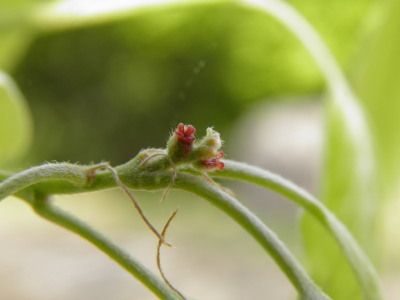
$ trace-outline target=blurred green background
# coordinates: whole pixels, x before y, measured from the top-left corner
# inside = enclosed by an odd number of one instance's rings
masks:
[[[278,172],[317,194],[321,193],[328,170],[323,162],[327,155],[340,155],[330,143],[328,150],[322,145],[333,136],[325,121],[325,84],[309,53],[283,25],[260,11],[244,7],[233,1],[201,2],[133,7],[138,1],[117,1],[110,4],[87,1],[9,1],[0,3],[0,109],[0,164],[4,169],[17,170],[46,161],[66,161],[86,163],[104,161],[117,165],[130,159],[143,147],[164,147],[170,131],[180,122],[194,124],[201,136],[208,126],[214,126],[226,141],[224,150],[231,159],[244,160]],[[399,206],[398,196],[400,139],[398,135],[400,108],[400,69],[398,55],[400,48],[400,5],[398,1],[344,0],[287,1],[308,19],[329,47],[362,101],[371,130],[377,161],[377,188],[376,235],[371,235],[371,249],[366,249],[381,268],[388,297],[393,300],[400,292],[394,282],[400,280],[399,244],[396,240]],[[189,203],[184,195],[175,194],[162,209],[156,203],[157,193],[145,208],[153,214],[153,219],[166,218],[174,206],[183,206],[181,217],[193,226],[175,225],[170,234],[176,232],[181,249],[194,241],[195,247],[181,256],[199,256],[187,264],[197,270],[210,255],[218,262],[231,251],[230,261],[224,261],[217,269],[233,270],[217,276],[227,276],[226,284],[210,289],[212,295],[202,294],[201,299],[246,299],[266,299],[289,299],[294,292],[270,260],[259,266],[265,255],[239,230],[208,206]],[[274,195],[241,186],[237,191],[242,200],[267,221],[301,257],[306,256],[297,224],[298,209]],[[82,201],[70,199],[60,202],[86,217],[114,235],[129,246],[141,237],[128,237],[135,229],[126,225],[134,216],[133,209],[119,204],[114,216],[109,216],[110,198],[121,199],[112,193],[105,196],[79,196]],[[29,287],[29,273],[12,276],[14,285],[5,283],[11,299],[75,299],[83,298],[110,299],[110,291],[93,295],[93,289],[81,286],[90,273],[74,281],[71,276],[59,281],[61,293],[47,295],[35,282]],[[29,226],[34,219],[27,214],[20,218],[16,217],[22,208],[10,201],[2,205],[4,217],[0,239],[11,254],[22,245],[27,252],[52,243],[52,235],[41,244],[21,244],[12,233],[16,221]],[[201,288],[215,282],[206,275],[215,272],[212,261],[199,271],[199,278],[179,284],[179,279],[196,275],[175,257],[169,267],[179,286],[198,295]],[[335,280],[327,269],[325,277],[315,273],[316,280],[328,290]],[[112,299],[127,299],[137,292],[128,289],[130,277],[120,288],[130,290]],[[93,272],[105,275],[94,286],[106,287],[107,267]],[[240,294],[234,292],[243,277],[249,278]],[[266,276],[271,283],[266,290],[258,276]],[[17,282],[25,276],[27,282],[22,293]],[[15,260],[3,270],[17,269],[19,259]],[[338,209],[338,215],[351,218],[352,212]],[[257,263],[249,261],[241,257],[253,255]],[[78,292],[70,294],[66,281]],[[152,298],[145,293],[136,299]],[[61,259],[56,257],[50,264],[57,264]],[[0,255],[3,265],[7,256]],[[146,228],[137,231],[147,235]],[[35,238],[35,230],[27,234]],[[79,13],[69,15],[68,9]],[[102,266],[101,258],[94,263]]]

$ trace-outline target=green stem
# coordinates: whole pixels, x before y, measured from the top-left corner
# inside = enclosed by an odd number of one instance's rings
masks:
[[[221,209],[235,220],[256,239],[263,248],[271,255],[299,292],[306,299],[328,299],[318,288],[309,277],[302,267],[275,234],[266,227],[257,217],[230,195],[222,191],[216,186],[196,176],[185,173],[178,173],[173,187],[194,193],[208,200]],[[260,169],[243,164],[226,161],[226,167],[224,171],[213,173],[218,176],[231,177],[256,183],[273,189],[288,197],[308,210],[330,230],[338,240],[356,272],[362,284],[364,291],[368,291],[376,299],[380,299],[379,285],[373,269],[368,260],[348,232],[336,218],[316,200],[300,189],[289,183]],[[8,195],[30,186],[36,194],[50,194],[78,192],[107,188],[115,186],[115,181],[110,173],[106,171],[97,173],[92,183],[88,185],[88,172],[96,166],[81,166],[62,163],[64,164],[51,164],[32,168],[23,172],[11,176],[0,183],[0,195]],[[173,175],[173,171],[153,172],[148,172],[140,166],[141,155],[138,155],[135,159],[116,168],[120,180],[127,186],[134,189],[153,190],[167,188]],[[75,222],[72,218],[69,221],[60,225],[68,224],[68,228],[90,240],[92,234],[88,231],[89,235],[84,236],[76,230]],[[38,212],[45,217],[54,216],[46,206],[39,206]],[[53,217],[52,221],[59,220]]]
[[[143,265],[121,249],[110,240],[100,233],[91,228],[91,227],[75,217],[51,205],[46,201],[36,201],[32,205],[35,211],[42,217],[62,227],[75,233],[91,243],[106,254],[113,260],[141,282],[150,290],[161,299],[174,300],[178,300],[181,298],[174,292],[161,280]]]
[[[351,234],[341,222],[319,201],[302,189],[291,182],[282,178],[279,176],[259,168],[242,163],[225,160],[225,167],[223,171],[213,173],[212,176],[217,177],[225,177],[249,182],[272,190],[282,195],[303,207],[306,211],[312,215],[329,231],[337,241],[351,266],[360,284],[365,299],[377,300],[383,298],[379,278],[373,266],[367,257]]]
[[[0,183],[0,200],[10,195],[16,194],[19,191],[40,182],[52,180],[60,180],[69,182],[77,186],[84,186],[87,180],[87,176],[85,167],[73,164],[61,163],[57,163],[53,164],[47,164],[31,168],[11,176]]]
[[[226,168],[222,171],[213,173],[214,176],[227,177],[251,182],[276,191],[300,205],[320,221],[337,240],[350,264],[361,286],[366,299],[382,299],[382,293],[378,277],[371,263],[349,232],[335,216],[320,202],[303,190],[278,176],[261,169],[244,164],[226,160]],[[96,176],[96,180],[91,186],[85,186],[87,179],[87,171],[94,166],[81,166],[62,163],[64,164],[50,164],[32,168],[12,176],[0,183],[0,198],[14,193],[35,183],[35,190],[47,194],[79,192],[98,189],[103,189],[116,185],[109,172],[101,172]],[[140,159],[134,160],[116,168],[123,183],[132,188],[151,190],[165,188],[170,183],[171,172],[145,172],[139,168],[137,163]],[[273,256],[277,254],[274,247],[268,246],[272,241],[262,240],[263,233],[257,227],[253,218],[250,213],[244,227],[255,231],[250,232]],[[229,197],[222,193],[225,203],[221,199],[215,198],[219,201],[216,205],[222,209],[238,221],[245,222],[232,210],[234,206],[238,210],[246,211],[245,208],[235,205],[227,205]],[[178,186],[180,180],[176,180],[175,187],[197,192],[198,187],[193,186],[188,179],[186,185],[192,187]],[[287,274],[302,293],[302,281],[297,279],[296,274],[287,273]],[[292,268],[282,267],[288,264],[285,258],[277,258],[285,273]],[[193,182],[197,182],[197,177],[192,176]],[[54,182],[55,179],[67,181],[65,182]],[[189,175],[181,174],[177,178]],[[51,180],[51,182],[40,183],[47,180]]]
[[[315,300],[326,300],[330,298],[324,294],[315,284],[302,267],[286,247],[279,239],[276,234],[269,229],[265,224],[237,200],[222,190],[218,187],[197,176],[185,173],[178,173],[174,182],[174,188],[184,190],[195,194],[207,200],[230,216],[239,224],[270,254],[281,269],[287,276],[299,293],[302,299]],[[169,184],[173,172],[159,172],[145,173],[140,176],[130,176],[131,172],[123,170],[120,175],[121,180],[129,187],[135,189],[143,189],[150,190],[164,188]]]
[[[116,183],[110,172],[100,171],[96,172],[96,181],[92,184],[88,184],[88,171],[99,165],[84,166],[75,164],[63,163],[52,163],[34,167],[12,175],[5,172],[0,172],[0,186],[0,201],[8,196],[18,194],[18,192],[34,185],[35,191],[48,195],[51,194],[61,194],[83,192],[115,187]]]
[[[364,110],[359,99],[353,92],[351,87],[331,52],[313,27],[288,1],[278,0],[240,0],[243,4],[265,12],[280,22],[299,40],[311,55],[324,78],[331,96],[331,101],[327,103],[328,107],[328,141],[333,142],[337,147],[333,150],[328,147],[325,159],[326,176],[330,183],[324,187],[326,204],[336,213],[340,213],[340,209],[346,206],[351,206],[351,212],[342,221],[351,226],[353,233],[364,247],[374,245],[374,234],[370,231],[376,218],[378,201],[376,191],[376,158],[374,154],[371,132],[366,119]],[[315,273],[318,277],[325,267],[336,266],[336,262],[327,263],[321,260],[316,260],[319,256],[325,261],[336,260],[324,244],[320,247],[313,249],[319,253],[313,264],[320,266]],[[376,284],[368,288],[369,281],[374,281],[374,276],[358,274],[359,280],[363,281],[364,298],[373,300],[382,298]],[[307,225],[305,236],[309,246],[317,247],[320,241],[316,241]],[[341,286],[337,288],[345,291],[342,295],[352,296],[352,283],[347,286]],[[349,199],[348,203],[335,202],[334,195],[336,190],[340,191],[341,199]],[[347,284],[345,277],[337,279],[338,285]],[[343,177],[347,178],[345,187],[340,183]],[[369,293],[369,289],[376,290],[376,293]],[[336,156],[343,151],[344,157]],[[342,271],[339,264],[336,271]],[[334,291],[337,295],[342,294],[338,291]],[[368,264],[365,269],[371,269]],[[363,276],[371,279],[362,279]],[[327,281],[325,285],[331,285]],[[368,270],[369,274],[374,273]]]
[[[94,245],[105,253],[146,286],[161,299],[175,300],[180,298],[163,282],[137,261],[126,253],[106,237],[75,217],[66,213],[59,209],[51,205],[46,201],[37,201],[37,195],[42,195],[90,191],[112,187],[117,185],[109,172],[98,172],[95,183],[88,185],[88,171],[97,166],[83,166],[65,163],[58,164],[47,164],[31,168],[22,172],[12,175],[5,172],[0,172],[0,192],[0,200],[10,195],[16,194],[29,202],[37,213],[44,218],[69,230],[79,235]],[[30,195],[27,191],[31,191]]]
[[[302,267],[296,260],[289,251],[273,232],[266,227],[257,217],[235,199],[215,186],[196,176],[184,173],[180,173],[176,176],[174,187],[180,189],[195,193],[208,200],[221,209],[234,219],[258,241],[261,245],[275,260],[299,292],[301,296],[307,299],[330,299],[322,293],[309,277]],[[50,192],[55,194],[60,193],[64,193],[81,192],[90,190],[107,188],[116,185],[109,171],[97,174],[94,182],[89,186],[81,185],[88,180],[82,178],[83,174],[87,177],[87,170],[93,169],[93,166],[79,166],[66,164],[62,164],[64,171],[54,172],[53,175],[61,176],[57,179],[62,179],[61,173],[65,173],[70,174],[73,170],[75,173],[69,180],[77,185],[72,185],[67,182],[41,182],[47,180],[52,180],[51,176],[47,174],[52,170],[57,170],[56,166],[50,165],[33,168],[24,172],[17,174],[2,182],[3,183],[12,178],[17,179],[20,184],[19,187],[29,186],[22,178],[31,179],[29,184],[38,183],[33,187],[36,192],[45,193]],[[170,184],[170,180],[173,175],[171,171],[159,172],[147,172],[140,167],[140,154],[137,158],[127,163],[116,168],[120,179],[124,184],[133,189],[153,190],[166,188]],[[45,172],[45,167],[49,167],[49,171]],[[24,174],[30,174],[30,176],[21,176]],[[34,177],[35,171],[38,173]]]

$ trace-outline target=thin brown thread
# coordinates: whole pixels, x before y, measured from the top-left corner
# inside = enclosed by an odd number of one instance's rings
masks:
[[[202,175],[204,176],[205,180],[212,184],[223,191],[230,195],[235,197],[235,195],[233,191],[223,186],[222,186],[215,181],[205,172],[203,172]]]
[[[110,171],[114,179],[118,186],[120,186],[125,193],[131,200],[139,214],[149,229],[158,237],[159,241],[159,243],[161,243],[167,246],[172,247],[172,245],[168,243],[164,240],[164,238],[155,228],[150,222],[145,215],[134,196],[130,193],[127,187],[123,184],[119,178],[117,173],[114,168],[107,164],[102,164],[93,168],[88,171],[90,176],[89,178],[92,178],[94,171],[100,169],[106,169]]]
[[[175,182],[175,181],[177,174],[177,170],[175,165],[169,156],[167,156],[169,160],[172,167],[173,173],[173,174],[171,178],[170,182],[166,189],[164,191],[161,198],[160,203],[163,203],[164,201],[167,197],[169,192],[172,188]]]
[[[169,158],[169,156],[167,154],[163,153],[155,153],[157,154],[153,154],[148,156],[142,160],[140,164],[141,164],[141,167],[145,167],[144,166],[147,162],[147,161],[156,156],[161,156],[159,155],[165,156]]]
[[[156,156],[161,156],[159,155],[165,156],[167,157],[169,161],[173,171],[173,175],[172,176],[169,184],[165,190],[164,191],[160,200],[160,204],[161,202],[162,204],[167,197],[169,192],[174,184],[177,174],[177,170],[175,165],[171,159],[170,156],[164,153],[157,153],[146,157],[141,163],[142,168],[150,159]]]
[[[165,283],[183,299],[186,300],[186,298],[179,290],[174,287],[166,277],[162,268],[161,263],[161,252],[160,250],[163,243],[159,239],[157,250],[157,267]],[[162,238],[165,238],[166,233],[169,226],[172,220],[174,219],[178,212],[177,208],[172,214],[165,225],[161,234]]]
[[[88,170],[88,182],[91,183],[94,181],[95,171],[101,169],[106,169],[110,171],[117,185],[121,187],[126,194],[132,201],[136,209],[145,223],[148,227],[159,239],[157,249],[157,267],[165,283],[184,300],[187,298],[177,289],[173,286],[167,278],[162,268],[161,263],[161,246],[164,245],[171,247],[173,246],[165,241],[165,236],[168,228],[172,221],[178,213],[178,209],[174,211],[168,220],[163,229],[161,234],[157,231],[144,214],[137,201],[133,195],[129,191],[127,187],[122,183],[117,174],[116,170],[107,164],[102,164]],[[174,172],[169,185],[163,195],[161,202],[166,196],[168,191],[172,186],[176,177],[176,170],[175,165],[171,163]],[[164,155],[162,154],[156,154],[159,155]]]

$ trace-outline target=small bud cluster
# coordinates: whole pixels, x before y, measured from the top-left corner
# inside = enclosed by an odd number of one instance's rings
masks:
[[[187,159],[193,148],[193,145],[196,139],[194,135],[196,131],[195,127],[191,125],[185,125],[182,123],[180,123],[177,128],[175,132],[173,132],[167,144],[167,153],[174,164],[181,162]]]
[[[174,164],[181,164],[183,163],[190,164],[195,168],[201,171],[208,171],[221,170],[224,168],[224,164],[221,160],[224,156],[223,152],[219,150],[222,146],[222,142],[219,133],[210,128],[207,129],[207,134],[200,141],[195,142],[196,139],[194,135],[197,129],[191,125],[185,125],[180,123],[177,128],[172,134],[167,145],[167,153]]]

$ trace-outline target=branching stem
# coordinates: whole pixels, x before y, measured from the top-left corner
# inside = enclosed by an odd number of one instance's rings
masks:
[[[140,216],[145,223],[148,228],[156,235],[161,243],[167,246],[172,247],[169,243],[165,242],[163,235],[158,232],[145,215],[139,204],[136,199],[126,186],[122,183],[115,169],[111,167],[108,163],[103,163],[105,164],[100,164],[88,170],[88,174],[90,174],[90,178],[91,178],[96,175],[94,174],[96,170],[102,169],[106,169],[111,172],[112,176],[116,183],[124,192],[131,200],[135,208],[138,212]]]
[[[105,165],[83,166],[67,164],[51,164],[33,168],[7,178],[0,183],[0,195],[5,196],[29,188],[34,192],[41,194],[75,193],[112,187],[117,185],[129,192],[128,188],[146,190],[166,189],[171,183],[171,178],[175,173],[174,187],[194,193],[208,200],[228,214],[253,236],[267,252],[271,255],[299,292],[300,295],[306,299],[328,299],[315,285],[301,266],[275,234],[253,214],[237,200],[216,185],[209,182],[202,177],[201,173],[191,170],[192,175],[185,172],[165,171],[148,171],[140,167],[140,156],[125,164],[107,171],[99,171],[91,185],[87,185],[87,173],[96,168],[101,168]],[[321,203],[303,190],[278,176],[258,168],[241,163],[225,160],[225,169],[211,174],[213,176],[226,177],[254,183],[275,191],[290,199],[304,208],[321,222],[336,239],[357,276],[366,299],[382,299],[381,293],[380,282],[372,265],[353,237],[337,218]]]
[[[301,298],[309,300],[329,300],[313,282],[303,268],[279,239],[266,225],[238,201],[215,185],[210,183],[200,176],[178,172],[173,187],[194,193],[208,200],[229,215],[254,237],[263,248],[270,254],[298,291]],[[0,193],[3,186],[8,187],[12,178],[18,178],[17,184],[12,189],[14,193],[28,187],[37,194],[46,194],[72,193],[97,190],[116,186],[116,181],[110,173],[99,171],[92,183],[87,186],[87,172],[99,166],[81,166],[66,164],[60,164],[64,170],[55,172],[56,183],[48,173],[57,169],[55,164],[33,168],[18,174],[14,175],[0,183]],[[121,183],[127,188],[145,190],[165,189],[171,182],[172,171],[148,171],[140,166],[140,160],[144,157],[139,154],[137,158],[125,164],[115,168]],[[76,172],[72,178],[80,180],[72,180],[60,181],[64,178],[60,174],[68,174],[72,171]],[[70,219],[68,224],[74,232],[74,219]],[[88,235],[95,234],[89,230],[84,233]],[[87,236],[81,234],[85,239]]]
[[[215,185],[199,177],[188,174],[178,173],[175,183],[175,188],[181,189],[195,194],[205,199],[223,211],[238,223],[244,229],[269,253],[297,290],[301,299],[316,300],[326,300],[330,298],[323,293],[316,285],[296,259],[275,233],[268,228],[261,220],[237,200],[229,194],[220,189]]]
[[[291,182],[277,175],[262,169],[243,163],[231,161],[225,161],[225,167],[223,171],[213,173],[212,175],[216,177],[225,177],[249,182],[274,191],[289,199],[302,207],[319,221],[337,241],[353,270],[355,275],[359,282],[365,299],[376,300],[383,299],[383,295],[379,277],[370,261],[346,227],[319,201],[302,189]]]
[[[77,218],[57,208],[49,203],[46,198],[46,201],[42,200],[35,200],[32,206],[39,215],[47,220],[75,233],[91,243],[106,254],[113,260],[141,282],[161,299],[170,300],[181,300],[168,286],[149,270],[138,261],[102,234],[98,232],[88,225]]]

